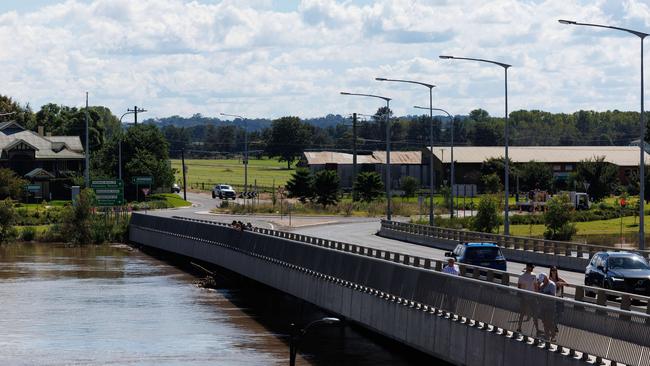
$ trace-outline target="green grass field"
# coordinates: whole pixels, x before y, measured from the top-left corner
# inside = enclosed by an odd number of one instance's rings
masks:
[[[618,217],[614,219],[583,222],[575,223],[578,230],[577,235],[613,235],[621,233],[621,221]],[[545,225],[511,225],[510,228],[511,235],[520,236],[543,236],[545,229]],[[627,216],[622,219],[622,234],[635,233],[639,232],[638,221],[638,217]],[[502,225],[500,232],[503,232],[503,227]]]
[[[187,168],[187,183],[188,187],[196,187],[197,182],[199,184],[204,183],[206,190],[211,189],[214,184],[221,183],[229,184],[238,187],[243,186],[244,182],[244,166],[239,159],[186,159],[185,161]],[[271,187],[275,181],[275,186],[284,185],[294,172],[294,169],[286,170],[286,162],[280,162],[275,159],[261,159],[263,160],[250,159],[248,167],[248,181],[251,186],[257,181],[257,186],[267,187]],[[177,159],[172,159],[172,168],[177,169],[176,178],[176,182],[182,182],[182,178],[181,161]]]

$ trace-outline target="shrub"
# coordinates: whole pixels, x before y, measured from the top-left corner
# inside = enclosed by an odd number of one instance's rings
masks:
[[[546,227],[546,231],[544,233],[544,238],[551,240],[571,240],[572,237],[577,231],[575,224],[571,222],[573,210],[568,195],[563,194],[561,195],[557,195],[550,199],[547,204],[547,211],[544,215],[544,219]]]
[[[407,197],[413,197],[418,189],[419,187],[419,183],[417,179],[413,177],[409,176],[404,176],[401,180],[400,184],[401,188],[404,192],[404,196]]]
[[[288,197],[294,198],[298,198],[300,202],[305,203],[309,200],[314,196],[314,178],[308,169],[300,168],[295,171],[290,179],[286,184],[286,188],[288,192]]]
[[[25,226],[21,228],[20,239],[24,241],[33,241],[36,237],[36,229],[32,226]]]
[[[8,198],[0,202],[0,244],[7,242],[15,238],[16,236],[16,231],[14,226],[16,219],[16,213],[11,199]]]
[[[495,173],[491,174],[485,175],[481,177],[481,180],[484,187],[485,192],[493,194],[499,192],[504,188],[501,184],[499,176]]]
[[[477,231],[491,233],[498,229],[501,221],[499,213],[497,200],[492,196],[488,195],[484,195],[479,202],[476,215],[473,219],[471,224],[472,230]]]
[[[371,202],[379,197],[383,194],[384,185],[378,173],[374,172],[362,172],[357,175],[353,186],[355,197],[364,202]]]
[[[339,186],[340,180],[335,170],[321,170],[314,175],[314,192],[316,196],[316,202],[324,207],[338,203]]]

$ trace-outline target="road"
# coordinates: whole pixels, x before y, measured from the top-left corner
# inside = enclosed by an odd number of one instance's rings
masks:
[[[289,217],[277,215],[248,215],[210,214],[210,210],[219,204],[219,199],[212,199],[208,193],[187,193],[187,199],[193,203],[192,207],[165,210],[149,211],[153,214],[167,217],[179,216],[230,223],[234,220],[250,223],[255,226],[269,228],[277,230],[287,230],[307,235],[386,250],[436,259],[445,259],[443,250],[381,237],[374,234],[380,229],[380,218],[374,218],[333,216],[292,216],[289,226]],[[584,274],[580,272],[564,271],[560,268],[560,277],[569,283],[580,285],[584,283]],[[517,275],[521,274],[524,267],[523,263],[508,261],[508,272]],[[534,272],[538,273],[543,272],[548,274],[549,268],[538,266]]]

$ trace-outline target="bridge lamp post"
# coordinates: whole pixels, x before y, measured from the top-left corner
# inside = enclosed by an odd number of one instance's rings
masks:
[[[640,98],[640,122],[639,129],[640,137],[639,144],[640,150],[639,173],[640,184],[639,205],[639,249],[644,251],[645,247],[644,209],[645,173],[644,150],[646,126],[644,111],[644,39],[650,34],[629,29],[612,26],[579,22],[561,19],[557,21],[562,24],[569,25],[585,26],[612,29],[633,34],[640,38]]]
[[[508,112],[508,70],[512,65],[490,60],[474,58],[458,57],[446,55],[440,55],[439,58],[443,59],[466,60],[474,61],[493,64],[501,67],[504,69],[505,81],[504,83],[505,87],[505,137],[504,135],[505,143],[505,171],[504,175],[505,191],[505,200],[504,223],[504,235],[510,235],[509,226],[509,162],[508,153],[509,135]]]
[[[118,143],[118,179],[122,180],[122,136],[120,135]],[[133,114],[136,112],[134,111],[129,110],[121,116],[119,121],[120,129],[120,134],[122,131],[122,121],[123,117],[129,114]]]
[[[431,108],[433,107],[428,108],[420,106],[414,106],[414,108],[419,109],[426,109],[438,111],[445,113],[450,118],[451,122],[451,157],[450,180],[450,185],[451,189],[450,194],[453,190],[453,188],[455,181],[454,145],[454,120],[452,116],[446,110],[438,108]],[[453,210],[453,194],[452,197],[450,211],[450,218],[453,218],[454,213]],[[432,150],[432,159],[433,157],[433,148]]]
[[[248,164],[248,153],[247,130],[247,121],[244,117],[237,115],[232,114],[220,113],[220,115],[230,117],[238,118],[244,121],[244,191],[248,190],[248,168],[247,170]],[[244,194],[244,202],[246,202],[246,197]]]
[[[430,126],[430,147],[433,156],[434,135],[433,132],[433,117],[432,94],[433,88],[437,86],[435,85],[417,81],[405,80],[397,79],[377,78],[374,80],[381,81],[397,82],[415,84],[424,86],[429,89],[429,96]],[[434,227],[434,204],[435,182],[435,176],[434,169],[433,158],[431,158],[429,166],[430,170],[430,195],[429,218],[429,225]]]
[[[340,323],[340,319],[332,317],[324,317],[324,318],[313,321],[303,328],[296,332],[294,323],[291,323],[290,350],[290,366],[295,366],[295,362],[297,351],[301,341],[307,333],[309,329],[315,326],[322,325],[331,325]]]
[[[355,93],[341,92],[340,95],[355,96],[359,96],[376,98],[384,100],[386,104],[386,170],[385,187],[386,185],[387,206],[387,210],[386,214],[387,220],[391,221],[391,180],[390,157],[390,151],[391,147],[390,142],[390,118],[389,113],[390,111],[389,107],[391,98],[388,97],[370,94],[363,94]]]

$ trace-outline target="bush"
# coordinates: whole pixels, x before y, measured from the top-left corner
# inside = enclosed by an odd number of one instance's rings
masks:
[[[383,194],[384,186],[378,173],[374,172],[363,172],[358,174],[353,185],[355,197],[364,202],[371,202],[379,197]]]
[[[480,178],[484,187],[485,192],[492,194],[502,191],[503,187],[500,181],[499,176],[495,173],[485,175]]]
[[[316,198],[316,202],[324,207],[338,203],[339,186],[340,180],[335,170],[321,170],[316,173],[314,177],[314,191]]]
[[[404,192],[404,196],[407,197],[413,197],[418,189],[419,187],[419,183],[417,179],[413,177],[409,176],[404,176],[401,180],[400,184],[401,188]]]
[[[298,198],[301,203],[305,203],[309,200],[314,196],[314,178],[311,173],[308,169],[300,168],[295,171],[290,179],[286,184],[286,188],[288,192],[288,197],[294,198]]]
[[[14,226],[16,219],[16,213],[11,199],[8,198],[0,202],[0,244],[13,240],[16,236],[16,231]]]
[[[499,226],[501,222],[501,217],[500,219],[497,200],[492,196],[484,195],[479,202],[476,215],[473,219],[471,224],[472,230],[482,232],[493,233]]]
[[[25,226],[21,228],[20,239],[24,241],[33,241],[36,237],[36,229],[32,226]]]
[[[85,244],[90,243],[94,240],[94,235],[92,230],[93,206],[95,198],[94,193],[91,189],[82,189],[78,197],[76,206],[65,207],[62,217],[62,224],[61,228],[70,242],[74,244]]]
[[[554,240],[562,240],[566,241],[571,240],[572,237],[577,231],[575,224],[571,222],[572,218],[573,208],[570,202],[568,195],[564,194],[560,195],[557,195],[550,199],[547,204],[547,211],[544,215],[544,219],[546,227],[544,234],[545,239]]]

